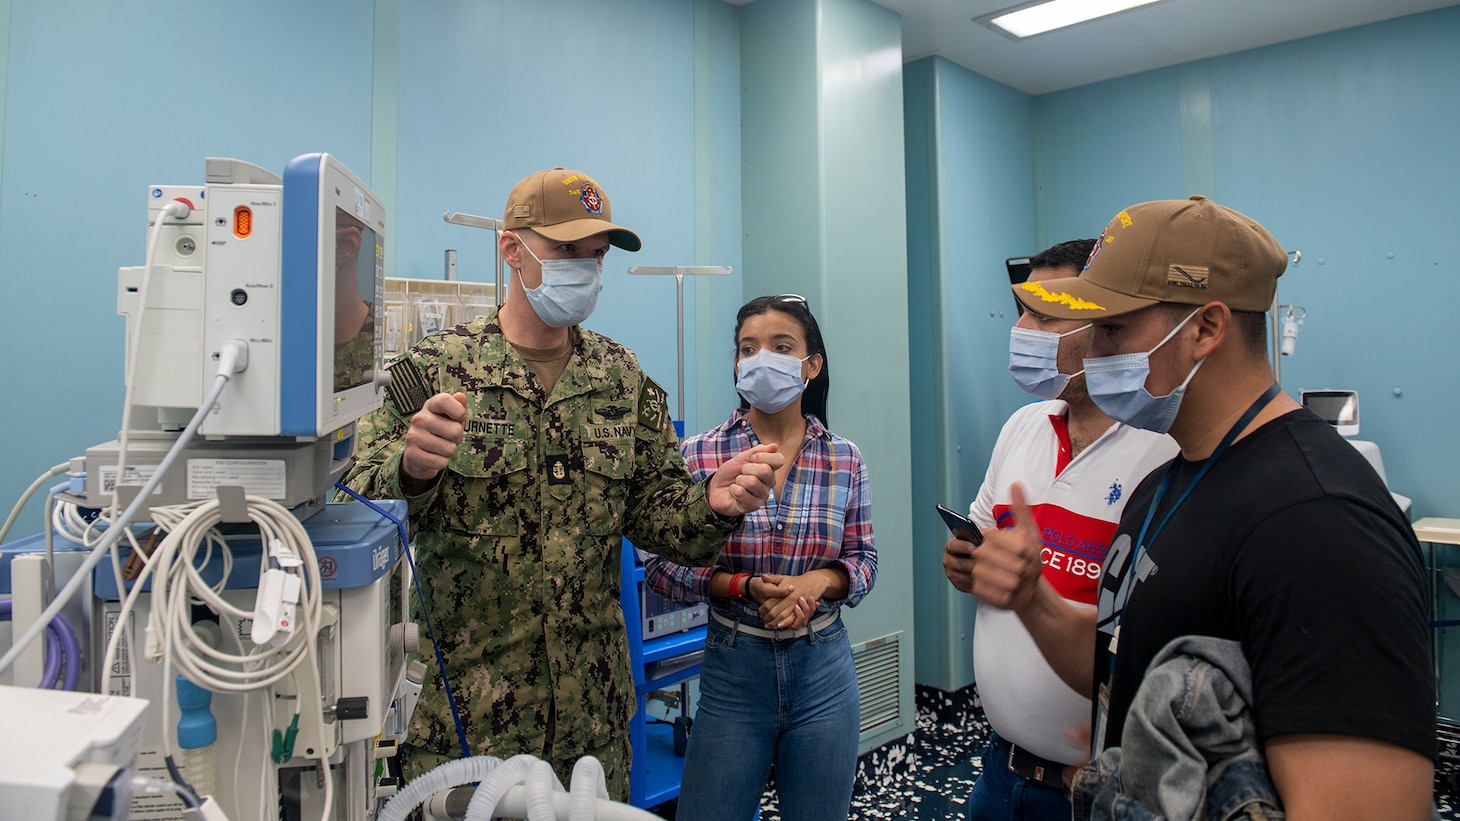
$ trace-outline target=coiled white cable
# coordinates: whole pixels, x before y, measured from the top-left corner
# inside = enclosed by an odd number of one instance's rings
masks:
[[[115,622],[117,626],[109,640],[103,657],[101,691],[109,692],[111,671],[123,628],[130,624],[130,615],[150,576],[161,566],[165,572],[171,572],[170,565],[176,557],[165,555],[163,546],[169,543],[166,538],[145,559],[141,570],[123,601]],[[220,550],[223,562],[222,575],[219,582],[209,589],[220,595],[232,570],[232,554],[216,528],[210,527],[201,537],[207,548],[202,558],[196,559],[196,545],[190,545],[183,561],[199,561],[198,567],[206,566],[216,545]],[[163,531],[176,533],[189,516],[201,509],[205,502],[190,505],[153,508],[150,512]],[[156,597],[149,612],[148,633],[153,636],[164,634],[162,618],[166,603],[164,598]],[[134,654],[143,655],[146,649],[137,647],[134,636],[128,639]],[[190,598],[190,603],[202,603],[195,598]],[[154,657],[151,661],[156,662],[160,658]],[[172,680],[165,676],[164,681]]]
[[[321,620],[321,582],[317,560],[305,529],[288,509],[268,498],[246,495],[248,518],[258,526],[263,547],[260,574],[269,569],[269,548],[277,542],[290,549],[302,562],[292,570],[301,580],[297,627],[284,641],[261,653],[234,653],[215,647],[194,631],[190,607],[194,601],[235,622],[253,618],[254,612],[231,605],[222,595],[224,582],[209,585],[202,577],[196,550],[219,539],[215,527],[222,522],[221,505],[215,500],[204,503],[180,521],[152,554],[124,604],[117,623],[124,623],[147,576],[152,575],[153,608],[148,630],[161,631],[161,650],[195,684],[215,692],[247,693],[273,685],[291,675],[312,651],[315,632]],[[114,656],[116,637],[108,644],[108,661]],[[109,676],[110,664],[105,664],[103,676]]]
[[[159,639],[164,681],[171,681],[174,663],[193,682],[211,691],[244,695],[268,689],[286,677],[294,677],[299,691],[297,669],[306,660],[310,665],[314,682],[318,680],[317,630],[322,618],[322,592],[318,562],[305,528],[286,507],[272,500],[252,495],[244,497],[249,518],[258,528],[261,542],[260,576],[269,569],[272,548],[288,549],[300,562],[284,570],[300,577],[300,599],[294,631],[272,646],[249,648],[239,642],[239,652],[224,651],[196,631],[190,616],[193,604],[200,604],[234,623],[253,618],[255,612],[231,605],[223,596],[231,566],[231,554],[216,527],[222,523],[221,503],[215,499],[192,506],[185,516],[178,508],[154,509],[154,519],[169,533],[150,556],[122,606],[117,623],[124,626],[149,575],[153,580],[148,633]],[[215,584],[206,583],[200,572],[215,545],[221,549],[225,567],[221,579]],[[122,631],[116,630],[108,644],[103,669],[103,693],[108,689],[111,665]],[[323,818],[329,818],[333,802],[333,776],[325,775]],[[162,698],[162,726],[171,728],[170,699]],[[171,733],[164,733],[164,746],[170,753]],[[328,772],[328,758],[321,756],[318,764]]]

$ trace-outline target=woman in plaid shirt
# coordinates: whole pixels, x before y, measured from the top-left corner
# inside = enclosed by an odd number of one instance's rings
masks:
[[[677,814],[679,821],[752,819],[773,764],[782,817],[792,821],[847,818],[852,793],[859,728],[859,704],[855,670],[840,607],[857,605],[873,586],[877,571],[866,466],[856,445],[826,429],[829,370],[821,332],[803,297],[788,294],[754,298],[738,311],[736,330],[736,386],[743,402],[722,425],[683,441],[681,448],[691,475],[700,480],[727,459],[753,445],[774,443],[788,457],[775,476],[774,491],[764,507],[747,515],[711,568],[684,567],[653,556],[646,564],[646,578],[656,593],[679,602],[709,601],[710,609],[698,707],[687,750]]]

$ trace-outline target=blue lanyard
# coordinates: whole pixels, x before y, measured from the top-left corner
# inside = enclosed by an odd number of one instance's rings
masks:
[[[1141,551],[1153,542],[1195,487],[1208,472],[1218,459],[1255,417],[1280,391],[1280,385],[1274,382],[1244,413],[1229,430],[1211,455],[1204,460],[1196,475],[1186,487],[1148,538],[1146,534],[1162,499],[1173,483],[1179,468],[1179,460],[1173,460],[1162,479],[1149,506],[1126,572],[1134,575]],[[1112,614],[1111,618],[1118,624],[1128,601],[1122,603]]]

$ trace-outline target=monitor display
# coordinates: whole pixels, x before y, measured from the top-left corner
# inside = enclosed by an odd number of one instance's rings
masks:
[[[382,364],[384,278],[385,209],[376,195],[336,158],[328,154],[309,154],[294,158],[283,173],[283,211],[281,335],[282,339],[280,433],[295,436],[321,436],[334,432],[380,406],[384,392],[375,375]]]
[[[1359,424],[1359,413],[1357,392],[1348,390],[1301,391],[1301,402],[1307,408],[1334,427],[1345,436],[1357,435]]]

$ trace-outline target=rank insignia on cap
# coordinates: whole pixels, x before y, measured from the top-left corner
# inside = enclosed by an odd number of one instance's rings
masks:
[[[1197,266],[1172,264],[1168,266],[1166,283],[1173,286],[1198,289],[1207,289],[1210,276],[1207,266]]]
[[[587,212],[593,214],[602,214],[603,199],[593,183],[585,183],[581,189],[580,200],[583,204]]]
[[[567,457],[562,455],[553,455],[548,458],[547,474],[549,485],[561,485],[570,483],[569,469]]]
[[[1017,287],[1048,303],[1064,304],[1075,310],[1107,310],[1102,306],[1098,304],[1075,297],[1067,293],[1057,293],[1047,290],[1039,283],[1026,281]]]

